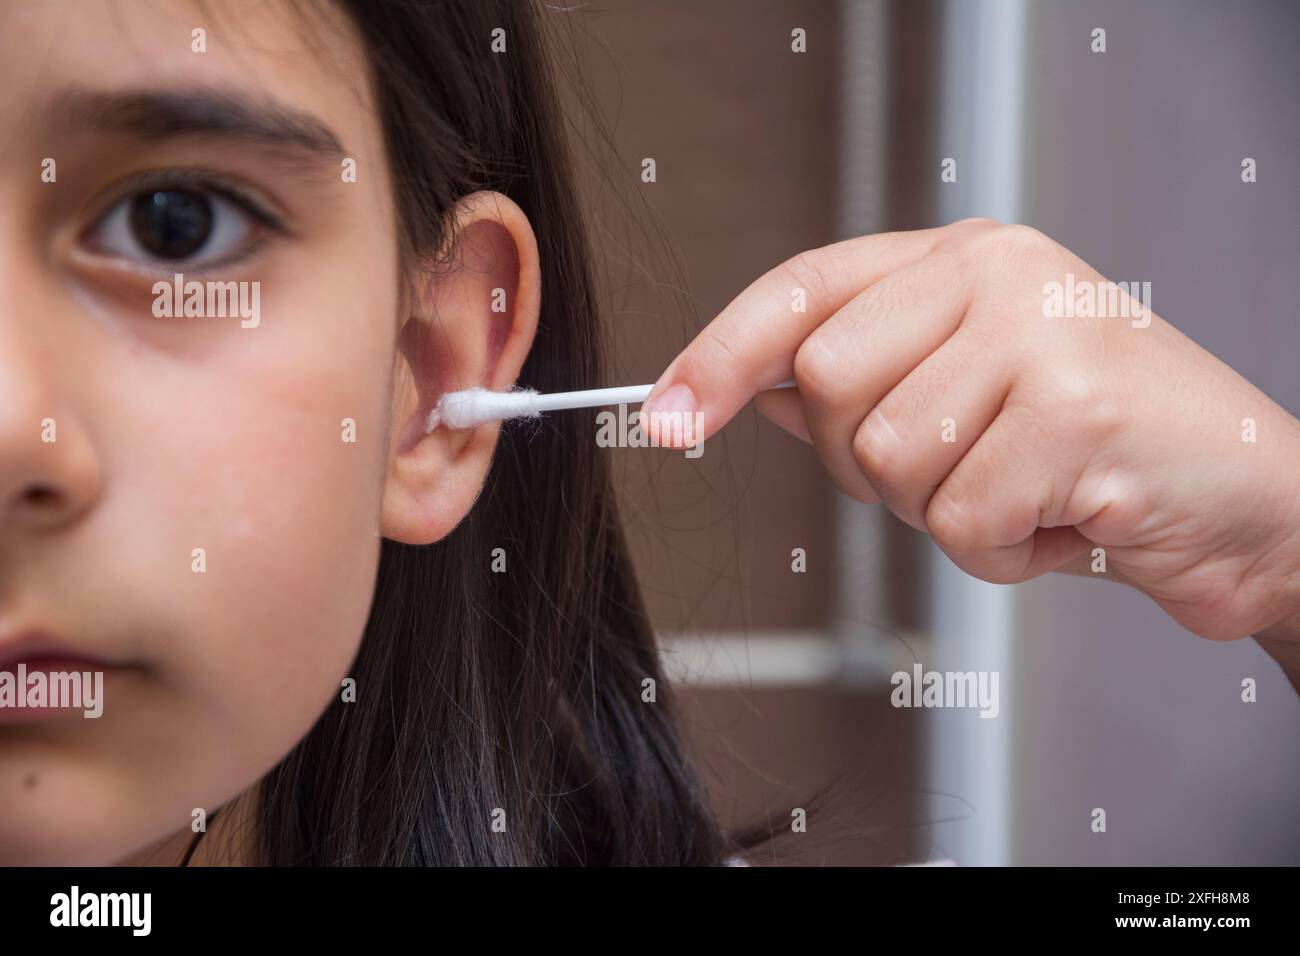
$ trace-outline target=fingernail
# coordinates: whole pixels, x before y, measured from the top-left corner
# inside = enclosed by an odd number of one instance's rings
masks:
[[[686,384],[674,384],[651,402],[644,403],[641,410],[642,420],[649,426],[645,429],[650,438],[657,443],[662,443],[664,436],[661,425],[666,422],[670,425],[666,433],[671,436],[674,432],[673,422],[677,423],[676,434],[682,435],[685,423],[695,424],[691,418],[697,412],[698,404],[692,390]]]
[[[692,391],[686,384],[675,384],[651,401],[644,404],[641,411],[646,414],[693,414],[697,409],[697,403]]]

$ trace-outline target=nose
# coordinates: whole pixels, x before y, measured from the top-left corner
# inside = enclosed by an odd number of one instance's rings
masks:
[[[102,480],[101,463],[79,412],[70,404],[71,397],[59,394],[53,354],[33,336],[23,336],[11,315],[0,319],[0,542],[16,530],[52,530],[75,522],[98,497]]]

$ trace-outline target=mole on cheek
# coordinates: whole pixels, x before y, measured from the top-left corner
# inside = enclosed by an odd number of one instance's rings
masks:
[[[29,773],[24,779],[23,784],[24,788],[30,790],[36,787],[38,780],[36,773]]]

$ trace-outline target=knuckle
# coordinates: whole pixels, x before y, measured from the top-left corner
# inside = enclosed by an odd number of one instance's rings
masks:
[[[960,251],[967,250],[970,242],[976,237],[1000,228],[1003,224],[993,219],[982,217],[969,217],[954,222],[938,230],[935,248],[948,251],[955,250]]]
[[[979,533],[970,517],[951,495],[941,489],[931,499],[926,509],[925,522],[930,535],[937,545],[946,552],[959,554],[975,551],[979,545]]]
[[[1050,243],[1048,237],[1036,228],[1023,224],[1007,224],[994,229],[992,234],[1001,245],[1010,250],[1023,250],[1040,248]]]
[[[1036,254],[1050,247],[1051,240],[1037,229],[1023,224],[1009,224],[983,230],[972,237],[967,246],[969,253],[982,262],[993,260],[1001,262],[1016,261]]]
[[[905,467],[902,445],[893,430],[876,409],[864,419],[854,436],[852,447],[854,457],[861,471],[871,483],[887,486],[900,483]]]
[[[829,268],[820,250],[805,250],[782,265],[781,269],[793,286],[804,290],[809,300],[813,302],[825,302],[830,287]]]
[[[1070,419],[1077,420],[1092,408],[1096,399],[1095,390],[1087,380],[1078,375],[1066,374],[1058,374],[1053,377],[1052,388],[1052,406],[1059,411],[1065,412]]]
[[[1129,478],[1117,477],[1112,470],[1098,480],[1096,487],[1088,501],[1087,512],[1092,515],[1077,525],[1078,530],[1093,541],[1113,539],[1129,539],[1142,528],[1142,524],[1149,516],[1150,510],[1132,487]]]
[[[951,224],[954,230],[965,232],[979,232],[1002,227],[1004,225],[1001,221],[988,217],[966,217]]]
[[[827,334],[819,328],[797,348],[793,364],[794,378],[801,392],[815,403],[823,403],[832,399],[839,392],[846,373],[844,366],[845,357],[843,352],[834,348],[827,340]]]
[[[710,366],[706,371],[716,373],[719,369],[735,367],[742,364],[745,348],[735,327],[711,325],[706,327],[702,335],[702,340],[706,346],[701,364]]]
[[[1056,435],[1069,434],[1073,442],[1082,439],[1100,439],[1110,432],[1118,422],[1118,410],[1116,397],[1112,391],[1102,388],[1088,376],[1073,374],[1057,374],[1050,385],[1048,408],[1052,423],[1050,431]]]

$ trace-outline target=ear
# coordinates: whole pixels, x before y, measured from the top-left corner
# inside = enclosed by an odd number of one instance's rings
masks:
[[[496,192],[477,192],[459,201],[449,214],[450,240],[448,261],[431,271],[427,263],[418,265],[419,274],[408,277],[411,288],[418,290],[399,335],[394,378],[393,426],[381,513],[381,535],[406,544],[427,544],[446,536],[470,510],[486,479],[500,429],[498,422],[463,430],[440,427],[426,434],[423,422],[442,393],[478,386],[496,390],[509,389],[515,382],[533,342],[540,308],[540,269],[536,240],[525,214],[512,200]]]

